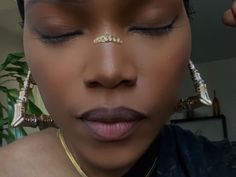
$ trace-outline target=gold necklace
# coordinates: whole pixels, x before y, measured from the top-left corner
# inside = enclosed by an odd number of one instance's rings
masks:
[[[81,177],[88,177],[83,171],[80,166],[75,159],[73,155],[69,149],[65,142],[64,137],[61,132],[59,128],[58,131],[58,135],[61,143],[64,149],[64,150],[66,153],[69,159],[77,171]]]
[[[69,159],[81,177],[88,177],[83,171],[80,166],[78,162],[77,164],[77,162],[73,155],[66,144],[64,137],[60,130],[59,128],[57,134],[59,138],[63,148],[67,155]],[[157,158],[155,158],[155,160],[151,168],[148,172],[146,176],[144,177],[150,177],[150,176],[152,173],[155,167],[157,162]]]

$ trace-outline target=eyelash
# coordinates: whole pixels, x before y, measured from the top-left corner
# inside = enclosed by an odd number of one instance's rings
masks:
[[[173,28],[173,24],[175,23],[172,23],[166,26],[153,28],[143,27],[133,27],[128,30],[130,31],[128,32],[137,33],[148,36],[152,37],[159,36],[166,34],[168,34]],[[76,31],[74,32],[67,33],[60,35],[56,36],[52,36],[38,33],[40,40],[44,42],[44,43],[51,44],[57,44],[62,43],[71,39],[76,36],[77,36],[85,34],[81,31]]]
[[[166,34],[168,34],[173,28],[173,24],[175,23],[172,23],[166,26],[160,27],[151,28],[153,27],[150,28],[146,27],[133,27],[130,29],[129,30],[130,32],[139,33],[145,35],[152,36],[150,37],[160,36]]]
[[[81,35],[84,33],[81,31],[74,31],[76,32],[71,32],[55,36],[52,36],[44,34],[40,34],[40,32],[37,32],[41,41],[43,41],[45,43],[50,44],[54,44],[61,43],[73,38],[73,37],[77,35]]]

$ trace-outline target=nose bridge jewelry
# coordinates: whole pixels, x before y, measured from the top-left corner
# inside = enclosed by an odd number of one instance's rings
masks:
[[[113,43],[122,44],[123,42],[119,37],[109,34],[106,33],[106,34],[101,35],[95,38],[93,42],[94,44],[103,43],[107,43],[111,42]]]

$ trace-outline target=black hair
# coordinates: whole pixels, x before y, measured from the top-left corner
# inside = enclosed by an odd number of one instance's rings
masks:
[[[24,20],[24,0],[17,0],[17,3],[18,7],[22,20]]]
[[[18,8],[22,19],[24,22],[24,0],[17,0]],[[189,0],[183,0],[184,2],[185,8],[188,15],[188,16],[193,13],[192,9],[191,9],[189,4]]]

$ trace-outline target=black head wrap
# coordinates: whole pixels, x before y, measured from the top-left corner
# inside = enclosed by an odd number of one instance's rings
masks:
[[[20,14],[22,18],[23,21],[24,19],[24,0],[17,0],[17,2]],[[189,0],[183,0],[184,2],[185,7],[188,15],[189,15],[190,11],[189,2]]]

